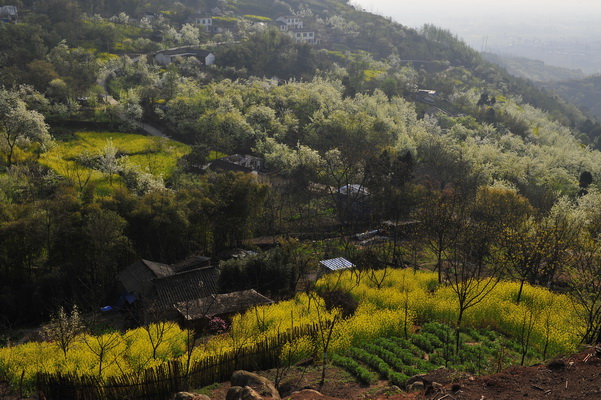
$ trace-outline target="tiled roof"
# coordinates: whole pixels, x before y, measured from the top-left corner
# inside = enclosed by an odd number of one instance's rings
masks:
[[[210,266],[210,257],[202,256],[193,256],[183,261],[170,265],[170,269],[175,273],[187,271],[192,269],[206,267]]]
[[[156,278],[162,278],[173,274],[173,272],[169,265],[143,259],[141,261],[152,271]]]
[[[241,291],[224,294],[218,294],[187,302],[179,302],[176,306],[181,315],[187,320],[196,320],[205,317],[211,317],[217,315],[229,314],[243,312],[250,308],[258,305],[271,304],[273,301],[252,289],[250,290]]]
[[[189,48],[178,48],[176,49],[164,50],[157,53],[157,54],[161,53],[165,55],[174,56],[180,55],[181,56],[188,56],[192,55],[198,57],[205,57],[212,53],[208,50],[204,50]]]
[[[156,296],[154,300],[157,305],[170,306],[174,305],[179,302],[185,302],[209,296],[218,293],[217,276],[217,271],[215,267],[205,267],[182,272],[163,278],[153,280],[155,291],[154,295]]]
[[[118,274],[118,279],[128,292],[143,295],[147,294],[152,289],[152,280],[170,275],[172,273],[168,265],[154,262],[148,260],[140,259],[129,266]]]
[[[338,258],[337,258],[325,260],[320,261],[320,264],[324,267],[332,271],[341,270],[350,268],[354,268],[354,264],[344,258],[340,257]]]

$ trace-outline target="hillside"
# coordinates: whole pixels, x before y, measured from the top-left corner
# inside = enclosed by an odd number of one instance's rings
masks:
[[[346,369],[337,376],[378,386],[384,380],[404,388],[412,376],[442,367],[472,374],[492,373],[510,365],[540,363],[580,350],[580,343],[594,343],[601,327],[601,152],[595,149],[601,128],[574,105],[489,62],[448,31],[427,24],[418,31],[336,0],[121,1],[43,0],[33,8],[25,1],[17,20],[0,24],[0,120],[0,378],[13,391],[59,393],[62,387],[98,393],[148,391],[161,398],[186,385],[201,387],[225,379],[237,368],[290,370],[303,363],[325,372],[333,364]],[[245,302],[209,315],[213,303],[250,294],[266,305],[247,309]],[[140,135],[140,124],[154,126],[178,142]],[[26,342],[15,328],[41,326],[41,334]],[[467,383],[464,390],[488,397],[481,386]],[[503,381],[490,377],[491,391]]]
[[[560,81],[575,80],[583,79],[586,75],[582,71],[548,65],[543,62],[538,60],[534,60],[522,57],[505,57],[490,53],[482,53],[483,57],[487,60],[504,68],[512,75],[527,79],[533,82],[542,84]]]
[[[580,79],[576,79],[562,80],[546,84],[548,88],[569,102],[576,105],[597,119],[601,119],[601,99],[598,94],[601,83],[601,78],[598,76],[592,76]]]

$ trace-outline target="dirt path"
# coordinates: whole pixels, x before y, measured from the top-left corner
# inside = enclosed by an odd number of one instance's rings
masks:
[[[173,140],[158,129],[146,123],[142,122],[138,122],[138,126],[146,133],[149,135],[168,139]]]

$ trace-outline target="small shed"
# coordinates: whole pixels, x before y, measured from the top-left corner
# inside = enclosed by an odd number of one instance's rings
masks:
[[[320,261],[320,273],[329,273],[335,271],[340,271],[353,268],[356,266],[346,259],[342,257],[330,259]]]

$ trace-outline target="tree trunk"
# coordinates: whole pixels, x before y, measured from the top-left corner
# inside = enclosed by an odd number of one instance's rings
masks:
[[[521,279],[520,284],[519,290],[517,295],[516,302],[518,305],[520,302],[522,293],[523,289],[523,288],[525,281],[524,279]]]

